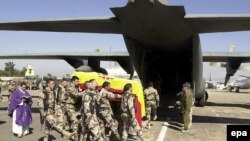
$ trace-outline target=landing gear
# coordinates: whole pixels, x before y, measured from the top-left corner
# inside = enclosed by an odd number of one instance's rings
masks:
[[[205,103],[208,99],[208,94],[206,90],[205,93]]]
[[[204,107],[205,105],[205,103],[208,99],[208,94],[205,90],[203,97],[202,98],[197,100],[198,104],[197,102],[197,106]]]
[[[229,86],[227,89],[228,92],[232,92],[233,89],[234,88]]]
[[[236,93],[239,93],[240,91],[239,87],[236,87],[235,90]]]
[[[240,92],[240,88],[238,87],[229,87],[228,90],[229,92],[233,92],[238,93]]]

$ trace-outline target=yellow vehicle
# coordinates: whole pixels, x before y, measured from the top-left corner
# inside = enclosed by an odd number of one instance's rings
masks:
[[[142,117],[145,116],[145,108],[144,99],[143,90],[142,86],[140,82],[134,80],[130,80],[123,78],[119,78],[113,77],[99,73],[93,72],[79,72],[75,71],[73,74],[73,76],[77,76],[79,79],[81,88],[84,89],[84,84],[85,82],[91,80],[89,79],[94,79],[97,81],[98,85],[98,90],[100,90],[103,83],[103,82],[107,81],[111,83],[111,87],[110,91],[116,94],[123,94],[123,88],[125,84],[130,83],[132,84],[133,88],[132,92],[137,96],[136,101],[135,99],[136,111],[136,117],[140,125],[142,125]]]

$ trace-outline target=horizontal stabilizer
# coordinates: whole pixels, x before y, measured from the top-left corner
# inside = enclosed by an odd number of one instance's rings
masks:
[[[189,23],[193,30],[198,33],[206,33],[225,32],[242,31],[246,31],[250,30],[250,14],[192,14],[190,15],[186,15],[185,18],[186,22]]]
[[[76,32],[97,33],[113,33],[120,34],[121,32],[121,28],[119,22],[117,22],[116,18],[110,17],[105,17],[103,18],[92,18],[86,19],[88,18],[76,19],[66,19],[58,20],[38,21],[32,21],[18,22],[14,22],[0,23],[0,30],[4,30],[23,31],[38,31],[59,32]]]
[[[123,58],[129,58],[129,56],[128,52],[124,52],[120,51],[122,52],[83,52],[59,53],[42,53],[38,54],[34,53],[26,54],[14,54],[0,55],[0,59],[64,59],[62,60],[69,59],[86,59],[93,58],[98,60],[109,61],[115,60]]]

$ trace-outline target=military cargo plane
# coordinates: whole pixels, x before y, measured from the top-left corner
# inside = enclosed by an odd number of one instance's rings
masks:
[[[248,66],[241,66],[241,63],[245,62],[249,62],[248,59],[247,59],[250,54],[250,53],[244,52],[245,53],[240,52],[234,53],[236,49],[236,45],[231,45],[229,49],[228,55],[225,51],[224,53],[220,52],[214,53],[209,53],[214,55],[212,56],[215,57],[217,53],[217,63],[215,60],[215,58],[209,62],[209,65],[212,66],[216,66],[226,68],[227,72],[224,83],[224,85],[225,87],[230,79],[230,77],[234,75],[237,71],[238,70],[250,71],[250,67]],[[225,57],[226,55],[226,61],[225,58],[223,60],[223,56]],[[220,58],[218,58],[218,57],[222,57]],[[219,53],[221,54],[218,54]]]
[[[182,84],[187,81],[192,83],[196,99],[199,105],[204,106],[206,97],[205,82],[203,78],[203,61],[212,62],[227,62],[227,75],[234,74],[242,62],[248,62],[250,59],[249,54],[221,53],[211,52],[202,54],[199,33],[229,32],[234,31],[245,31],[250,30],[250,14],[244,15],[239,14],[227,15],[198,15],[186,15],[184,6],[170,6],[166,0],[129,0],[126,6],[122,7],[110,8],[114,16],[103,18],[94,18],[59,20],[37,21],[33,21],[5,23],[0,23],[0,30],[31,31],[66,32],[104,33],[115,34],[122,34],[124,38],[130,58],[126,59],[112,55],[108,57],[118,61],[123,68],[129,73],[133,74],[133,65],[144,86],[150,81],[158,81],[154,79],[161,79],[160,87],[163,94],[173,95],[180,90]],[[63,58],[73,66],[79,67],[84,64],[97,70],[104,71],[100,66],[99,60],[94,57],[88,59],[88,62],[84,62],[80,59],[72,59],[70,53],[67,57]],[[47,55],[49,58],[54,56]]]
[[[235,92],[239,93],[240,91],[240,89],[249,89],[250,87],[250,78],[249,76],[245,76],[241,75],[240,76],[228,84],[228,88],[227,88],[231,93],[234,89],[235,91]]]

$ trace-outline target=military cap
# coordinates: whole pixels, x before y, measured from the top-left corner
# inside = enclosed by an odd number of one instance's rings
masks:
[[[191,84],[187,82],[186,81],[183,85],[183,87],[189,87],[190,89],[191,85]]]

